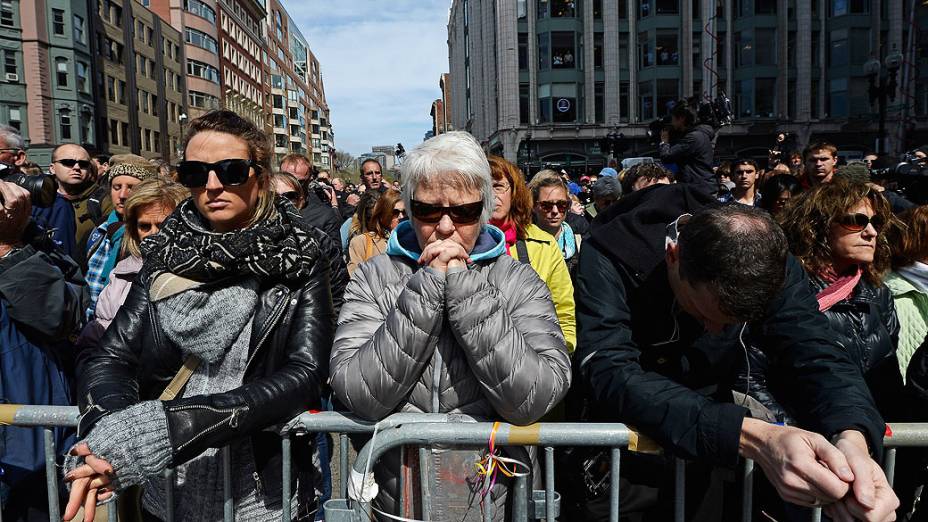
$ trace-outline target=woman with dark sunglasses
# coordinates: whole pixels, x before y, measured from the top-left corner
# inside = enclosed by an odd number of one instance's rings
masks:
[[[533,201],[533,221],[540,229],[554,237],[568,268],[572,282],[575,281],[576,271],[582,239],[582,235],[579,230],[575,230],[570,222],[570,211],[572,203],[567,186],[554,170],[542,170],[536,174],[528,185]],[[585,218],[579,220],[585,223]]]
[[[890,267],[891,251],[886,231],[898,224],[885,197],[864,184],[835,180],[796,196],[777,216],[789,242],[790,249],[807,271],[812,292],[817,300],[819,308],[829,320],[831,331],[821,333],[839,341],[858,365],[866,380],[880,412],[888,423],[903,421],[902,379],[896,355],[899,327],[891,291],[881,280]],[[751,365],[752,392],[782,420],[791,421],[792,415],[780,407],[776,397],[788,390],[789,383],[769,383],[769,389],[763,389],[763,371],[768,364],[759,351],[753,351]]]
[[[287,172],[276,172],[271,175],[272,188],[276,194],[288,200],[299,210],[303,209],[305,205],[305,198],[302,186],[295,176]]]
[[[405,204],[398,190],[388,189],[377,198],[364,231],[360,230],[349,242],[348,255],[348,271],[351,276],[359,265],[374,256],[385,253],[388,239],[392,231],[407,217]],[[379,191],[372,191],[373,194]]]
[[[490,167],[479,143],[466,132],[448,132],[425,142],[409,152],[402,163],[402,194],[411,219],[400,223],[390,236],[386,254],[372,258],[358,267],[347,289],[330,361],[332,388],[341,403],[364,419],[380,420],[395,412],[460,413],[483,419],[525,425],[536,421],[562,399],[570,384],[570,361],[548,289],[531,268],[507,256],[504,232],[486,223],[493,209],[494,194]],[[495,483],[481,480],[473,463],[481,457],[477,451],[430,448],[432,513],[447,513],[450,506],[470,506],[468,512],[454,520],[483,520],[482,510],[492,510],[492,520],[502,520],[509,511],[506,492],[512,480],[499,475]],[[382,512],[417,519],[424,517],[410,498],[400,503],[399,473],[402,451],[393,451],[372,468],[380,490],[373,505]],[[525,464],[514,471],[531,471],[532,458],[518,449],[508,455]],[[400,504],[410,508],[404,513],[397,512]],[[405,457],[416,456],[418,452],[406,450]]]
[[[229,111],[215,111],[190,122],[177,178],[192,192],[164,222],[159,232],[141,242],[144,264],[125,301],[98,346],[85,350],[78,361],[79,443],[73,447],[65,462],[66,479],[72,486],[64,520],[71,520],[82,505],[91,517],[95,505],[136,485],[143,485],[140,503],[146,519],[165,519],[171,510],[175,520],[220,520],[224,511],[222,446],[230,446],[235,517],[244,520],[280,520],[285,501],[301,519],[313,510],[314,501],[311,458],[294,458],[295,480],[293,498],[281,498],[281,454],[279,436],[264,429],[287,421],[300,412],[319,407],[336,316],[330,284],[330,264],[320,243],[325,234],[304,224],[293,206],[270,189],[270,141],[253,123]],[[173,505],[168,505],[162,471],[170,466],[176,473]],[[308,438],[301,438],[293,455],[308,454]]]

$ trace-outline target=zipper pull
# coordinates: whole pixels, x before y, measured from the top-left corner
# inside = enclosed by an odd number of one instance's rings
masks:
[[[263,496],[264,494],[263,486],[260,477],[260,476],[257,471],[253,472],[253,477],[255,481],[257,494]]]
[[[234,429],[238,427],[238,416],[242,409],[238,408],[233,411],[233,412],[229,422],[230,427]]]

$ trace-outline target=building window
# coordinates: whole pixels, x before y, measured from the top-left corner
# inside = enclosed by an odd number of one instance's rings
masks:
[[[71,140],[72,136],[71,129],[71,121],[70,110],[66,109],[61,109],[59,112],[59,124],[60,137],[62,141],[66,141]]]
[[[671,15],[679,13],[679,0],[654,0],[656,5],[656,14],[661,15]]]
[[[519,106],[520,124],[526,124],[530,123],[530,92],[528,83],[520,83],[519,88]]]
[[[618,0],[618,19],[628,19],[628,0]]]
[[[69,82],[68,77],[68,66],[67,59],[62,57],[55,58],[56,68],[56,72],[57,84],[59,88],[63,88],[68,87]]]
[[[218,45],[216,40],[204,33],[195,29],[189,28],[185,28],[185,40],[186,42],[216,54],[218,54]]]
[[[85,31],[84,18],[78,15],[73,15],[73,29],[74,39],[76,43],[86,44],[85,37]]]
[[[754,0],[754,15],[776,15],[777,0]]]
[[[214,83],[219,84],[220,82],[220,77],[218,69],[208,64],[187,58],[187,74],[193,76],[205,79]]]
[[[14,18],[13,5],[12,0],[0,0],[0,25],[5,26],[15,26]]]
[[[549,0],[537,0],[537,13],[536,13],[538,20],[543,19],[548,17],[549,13]],[[465,4],[465,19],[467,18],[466,13],[466,1]]]
[[[735,34],[735,67],[741,67],[752,66],[754,63],[754,45],[753,32],[749,29]]]
[[[117,145],[119,144],[119,140],[118,129],[119,129],[117,120],[113,119],[109,119],[109,138],[110,144]]]
[[[574,32],[551,32],[551,64],[553,69],[571,69],[575,67],[576,61]]]
[[[594,101],[595,123],[604,123],[604,82],[596,82],[594,86]]]
[[[527,0],[517,0],[517,17],[520,19],[525,19],[527,16]]]
[[[629,104],[630,90],[630,85],[628,81],[624,81],[619,83],[619,101],[620,119],[628,122],[630,110]]]
[[[60,9],[52,9],[53,35],[63,36],[65,34],[64,21],[64,11]]]
[[[671,33],[659,32],[656,38],[656,46],[657,64],[663,66],[669,65],[674,66],[679,65],[678,38],[676,32]]]
[[[79,116],[79,131],[80,135],[79,138],[81,143],[92,142],[91,129],[92,114],[88,111],[82,111]]]
[[[741,80],[739,81],[735,81],[735,99],[736,111],[739,117],[751,117],[754,115],[753,108],[754,104],[753,95],[753,80]]]
[[[639,6],[639,18],[645,18],[651,15],[651,4],[653,0],[641,0]]]
[[[117,102],[123,105],[127,105],[126,99],[126,95],[127,85],[125,81],[119,79],[118,84],[118,95]]]
[[[199,0],[185,0],[184,5],[186,11],[202,18],[212,23],[216,23],[216,13],[211,7]]]
[[[755,30],[755,41],[756,47],[754,59],[755,65],[763,65],[772,66],[777,64],[777,57],[776,50],[777,46],[776,29],[761,29],[759,28]]]
[[[776,110],[775,106],[776,94],[776,78],[758,78],[754,80],[755,82],[755,116],[762,118],[772,118],[776,117]]]
[[[579,0],[550,0],[550,13],[552,18],[560,18],[564,17],[571,18],[576,17],[578,12],[578,6]]]
[[[603,68],[603,55],[604,43],[603,45],[604,36],[602,32],[594,32],[594,68],[599,69]]]
[[[129,126],[128,122],[120,122],[120,128],[121,132],[120,137],[122,145],[127,147],[130,146],[129,133]]]
[[[675,79],[659,79],[657,82],[657,89],[656,104],[655,108],[657,112],[657,118],[670,113],[675,102],[680,98],[679,94],[679,81]]]
[[[4,50],[4,70],[5,74],[17,74],[18,70],[15,51],[9,50]]]
[[[847,117],[848,113],[848,78],[835,78],[830,81],[829,97],[829,115],[833,118],[838,118]]]
[[[871,9],[870,0],[832,0],[831,4],[832,16],[840,16],[850,14],[869,14]]]
[[[847,66],[849,62],[849,49],[847,37],[849,32],[846,29],[832,30],[830,37],[831,38],[830,55],[830,59],[829,66]]]
[[[217,108],[219,100],[214,96],[196,91],[189,91],[189,104],[194,107],[199,108]]]
[[[649,40],[649,36],[647,32],[643,32],[638,34],[639,62],[639,67],[649,67],[654,65],[654,54]]]
[[[542,33],[537,35],[538,43],[539,70],[548,70],[550,65],[549,50],[549,41],[550,36],[549,33]]]
[[[151,93],[151,114],[156,117],[159,116],[159,99],[157,95]]]
[[[593,15],[595,20],[601,20],[603,15],[602,12],[603,0],[593,0]]]
[[[76,82],[76,88],[79,93],[89,93],[90,82],[88,81],[89,69],[87,64],[79,61],[75,62]]]
[[[528,49],[528,33],[524,32],[518,32],[518,61],[520,70],[528,70],[528,58],[529,54]]]
[[[649,81],[645,82],[640,82],[638,86],[639,102],[640,109],[639,112],[639,117],[643,120],[649,120],[654,118],[654,103],[653,82]]]

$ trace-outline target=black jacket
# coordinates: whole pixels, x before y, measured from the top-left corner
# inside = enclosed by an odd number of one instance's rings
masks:
[[[885,286],[875,287],[862,279],[855,288],[851,297],[836,304],[824,313],[827,319],[835,341],[841,346],[862,373],[879,411],[888,422],[903,422],[908,420],[908,413],[904,409],[905,402],[902,379],[896,354],[899,327],[891,291]],[[765,353],[751,345],[749,352],[749,365],[742,364],[735,387],[740,391],[744,390],[777,415],[779,421],[790,422],[794,416],[790,408],[782,406],[779,399],[793,383],[792,379],[769,374],[769,362]],[[824,282],[816,278],[811,278],[809,282],[812,293],[818,293],[827,286]]]
[[[339,211],[319,199],[311,189],[305,193],[305,199],[306,203],[304,207],[300,212],[305,221],[311,225],[322,230],[332,238],[341,252],[341,241],[340,228],[343,222],[340,215]]]
[[[711,126],[702,124],[690,129],[676,144],[660,144],[660,158],[663,163],[675,163],[679,168],[678,181],[683,183],[696,184],[701,186],[713,193],[717,192],[718,184],[712,169],[714,157],[714,149],[713,140],[716,132]]]
[[[208,448],[221,447],[242,436],[250,436],[260,480],[256,487],[280,488],[280,441],[277,434],[261,430],[286,421],[305,410],[320,407],[320,397],[328,375],[328,362],[337,318],[330,281],[332,263],[342,263],[337,255],[334,261],[320,260],[303,286],[291,286],[276,280],[261,280],[253,324],[249,360],[246,367],[242,386],[228,392],[177,399],[164,402],[172,447],[172,466],[186,462]],[[79,360],[78,393],[81,416],[77,429],[82,438],[102,416],[141,401],[157,399],[182,364],[182,353],[163,336],[155,308],[149,301],[150,271],[143,267],[126,300],[98,347],[83,351]],[[294,462],[298,467],[311,465],[307,443],[295,445]]]
[[[711,196],[691,187],[679,184],[653,186],[625,197],[596,219],[591,238],[581,250],[577,290],[578,350],[573,359],[580,361],[580,374],[602,419],[629,423],[649,435],[678,456],[732,466],[737,460],[741,425],[748,410],[731,402],[730,384],[736,358],[744,357],[739,339],[743,327],[756,335],[759,347],[774,361],[775,371],[795,376],[789,400],[801,406],[800,424],[828,436],[850,428],[863,432],[877,455],[882,450],[883,422],[856,367],[833,340],[825,317],[818,312],[803,269],[793,257],[787,262],[784,288],[771,303],[765,319],[752,325],[732,325],[716,336],[705,333],[704,326],[677,308],[667,278],[664,257],[665,226],[681,214],[715,204]]]

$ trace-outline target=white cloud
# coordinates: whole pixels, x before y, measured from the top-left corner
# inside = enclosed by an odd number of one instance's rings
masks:
[[[430,108],[433,100],[440,97],[439,76],[448,70],[447,45],[447,18],[451,0],[401,0],[388,2],[381,0],[284,0],[284,4],[306,38],[313,52],[319,60],[334,129],[337,148],[356,154],[370,152],[370,146],[403,143],[407,150],[422,140],[424,133],[431,128]]]

